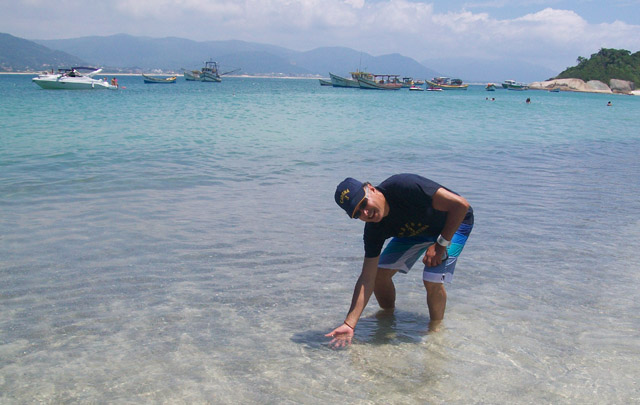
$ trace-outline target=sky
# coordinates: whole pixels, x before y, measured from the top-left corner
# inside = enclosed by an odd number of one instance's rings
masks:
[[[640,0],[458,0],[436,1],[408,0],[101,0],[94,2],[83,0],[0,0],[0,32],[27,39],[61,39],[88,36],[107,36],[121,33],[156,38],[177,37],[200,41],[234,39],[276,45],[299,51],[306,51],[325,46],[344,46],[376,56],[398,52],[419,61],[452,58],[470,58],[492,60],[512,58],[559,71],[576,64],[577,56],[588,57],[602,48],[626,49],[632,52],[640,51]]]

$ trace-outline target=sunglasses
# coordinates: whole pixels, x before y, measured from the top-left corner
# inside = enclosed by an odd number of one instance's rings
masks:
[[[362,210],[367,207],[368,203],[368,191],[366,191],[365,196],[361,202],[358,209],[353,213],[353,219],[359,219],[360,215],[362,214]]]

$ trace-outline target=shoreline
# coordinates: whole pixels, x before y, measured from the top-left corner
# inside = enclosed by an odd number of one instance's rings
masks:
[[[530,82],[528,90],[549,91],[556,88],[561,91],[571,92],[619,95],[629,95],[640,96],[640,89],[635,89],[633,82],[624,81],[615,79],[617,86],[611,87],[604,83],[596,80],[585,82],[580,79],[571,78],[569,79],[555,79],[543,81]],[[310,77],[290,76],[268,75],[248,75],[228,75],[226,76],[232,78],[253,79],[276,79],[299,80],[311,80],[328,79],[325,77]],[[106,72],[100,72],[100,76],[128,76],[132,77],[137,76],[142,76],[142,73],[128,73]],[[36,76],[44,72],[0,72],[0,75],[25,75]],[[161,73],[151,75],[160,77],[177,76],[182,76],[182,73]],[[485,83],[470,82],[469,85],[485,86]]]
[[[289,76],[267,75],[225,75],[225,77],[242,78],[264,78],[283,79],[310,80],[327,79],[324,77],[309,77]],[[107,72],[103,71],[97,76],[141,76],[143,73],[129,73]],[[0,75],[28,75],[35,76],[39,75],[45,71],[40,71],[38,72],[0,72]],[[155,73],[151,74],[148,74],[148,76],[157,76],[161,77],[168,76],[182,76],[182,73]]]

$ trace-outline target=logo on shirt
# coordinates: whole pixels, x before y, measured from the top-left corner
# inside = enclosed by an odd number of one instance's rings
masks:
[[[423,225],[420,223],[415,223],[407,223],[400,228],[398,236],[401,237],[412,237],[426,232],[430,225]]]

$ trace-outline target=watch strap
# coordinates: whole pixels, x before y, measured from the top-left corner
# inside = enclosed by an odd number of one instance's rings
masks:
[[[440,245],[444,247],[449,247],[451,243],[452,242],[446,239],[441,235],[440,234],[437,238],[436,242]]]

